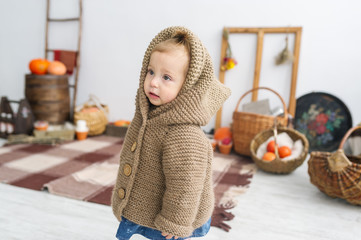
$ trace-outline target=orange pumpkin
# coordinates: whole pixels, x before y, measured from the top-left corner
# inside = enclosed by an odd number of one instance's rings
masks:
[[[40,58],[36,59],[32,59],[29,64],[29,68],[32,74],[43,75],[47,72],[48,67],[50,63],[48,60]]]
[[[220,128],[219,128],[215,131],[213,139],[214,138],[216,140],[220,140],[220,141],[226,138],[228,138],[232,139],[232,133],[229,127],[222,127]]]
[[[271,152],[267,152],[263,155],[262,159],[266,161],[272,161],[276,159],[276,157],[275,153]]]
[[[58,61],[54,61],[50,62],[50,63],[48,67],[48,73],[54,75],[63,75],[65,74],[67,69],[66,68],[66,67],[62,62]]]
[[[115,126],[126,126],[130,125],[130,121],[124,120],[118,120],[113,123]]]
[[[84,108],[80,111],[83,113],[88,113],[97,112],[100,110],[96,107],[88,107]]]
[[[284,158],[291,155],[292,153],[291,149],[287,146],[283,146],[279,148],[278,147],[278,151],[280,158]]]
[[[273,152],[274,154],[275,150],[275,142],[276,141],[272,140],[267,144],[267,152]]]

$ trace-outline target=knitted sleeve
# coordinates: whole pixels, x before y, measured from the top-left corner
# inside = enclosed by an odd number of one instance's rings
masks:
[[[185,237],[189,236],[194,230],[192,226],[199,209],[200,200],[204,184],[209,159],[208,158],[209,143],[199,126],[178,126],[169,130],[163,148],[163,157],[162,161],[165,178],[166,190],[163,198],[163,202],[161,212],[157,216],[155,220],[155,224],[158,230],[172,234],[176,236]]]

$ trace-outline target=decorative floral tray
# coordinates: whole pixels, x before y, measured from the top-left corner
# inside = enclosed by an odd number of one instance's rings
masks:
[[[308,140],[310,145],[309,151],[324,151],[331,152],[336,150],[345,134],[352,126],[352,117],[346,105],[338,98],[330,94],[322,92],[314,92],[304,95],[297,99],[296,103],[295,126],[296,130],[304,134]]]

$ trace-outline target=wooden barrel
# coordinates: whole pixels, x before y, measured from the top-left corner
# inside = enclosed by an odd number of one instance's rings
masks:
[[[30,105],[35,116],[36,120],[43,120],[53,124],[61,124],[68,120],[70,115],[70,103],[69,90],[68,75],[42,75],[26,74],[25,95]]]

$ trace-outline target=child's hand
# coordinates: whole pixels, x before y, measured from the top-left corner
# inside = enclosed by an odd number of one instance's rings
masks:
[[[178,239],[180,237],[174,236],[171,234],[167,234],[169,233],[162,232],[162,236],[163,236],[167,239],[172,239],[170,238],[174,237],[174,239]]]

